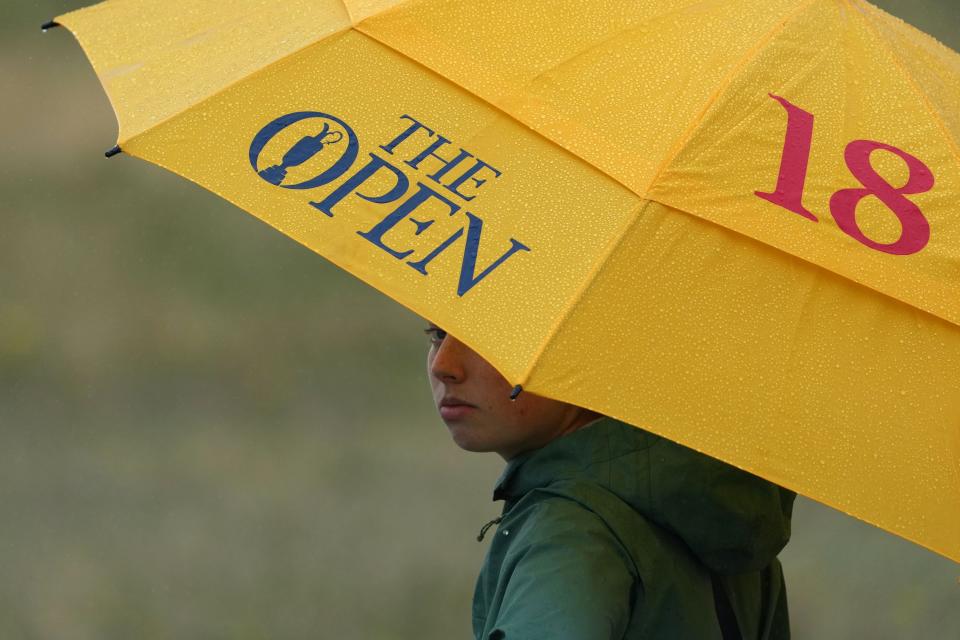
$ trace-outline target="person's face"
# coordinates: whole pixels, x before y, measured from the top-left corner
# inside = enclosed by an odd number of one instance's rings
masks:
[[[465,450],[477,452],[496,452],[507,460],[523,452],[539,448],[556,438],[575,430],[599,416],[583,408],[524,392],[514,401],[510,401],[511,385],[490,364],[457,339],[432,324],[427,330],[432,342],[427,357],[427,367],[434,401],[456,444]]]

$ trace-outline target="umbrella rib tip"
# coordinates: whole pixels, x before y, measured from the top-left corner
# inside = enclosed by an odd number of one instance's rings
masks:
[[[50,29],[55,28],[61,26],[60,24],[53,20],[51,20],[41,25],[41,31],[44,32],[48,31]]]
[[[104,154],[106,158],[110,158],[122,152],[122,150],[119,145],[115,145],[115,146],[106,151]]]
[[[513,401],[519,396],[522,391],[522,385],[516,385],[511,392],[510,396],[510,400]]]

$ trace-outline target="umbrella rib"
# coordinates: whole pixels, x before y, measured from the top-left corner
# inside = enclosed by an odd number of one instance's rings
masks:
[[[655,14],[642,21],[623,28],[598,40],[589,42],[586,46],[571,53],[565,58],[549,67],[542,70],[534,76],[524,82],[524,89],[528,88],[539,80],[562,69],[567,65],[592,52],[627,34],[650,26],[658,22],[679,14],[696,9],[702,5],[715,0],[691,0],[689,4],[679,7],[675,7],[664,13]]]
[[[354,31],[367,37],[372,41],[395,53],[410,62],[468,93],[475,98],[529,130],[539,137],[581,161],[586,162],[599,172],[624,188],[642,198],[647,196],[627,180],[620,176],[606,167],[599,166],[585,159],[582,154],[559,142],[524,120],[506,106],[495,101],[489,97],[466,85],[462,80],[451,77],[418,58],[406,52],[392,43],[382,39],[375,34],[364,28],[365,19],[352,27]]]
[[[346,0],[341,0],[341,4],[346,14],[351,26],[350,29],[357,24],[351,12]]]
[[[779,34],[798,16],[819,0],[805,0],[765,34],[756,43],[726,75],[719,83],[715,91],[709,96],[701,110],[690,125],[678,138],[672,149],[668,153],[643,192],[648,194],[661,176],[684,148],[703,120],[710,109],[727,89],[743,68],[755,59],[770,41]]]
[[[117,146],[124,147],[130,142],[155,129],[178,118],[190,110],[210,101],[242,83],[269,70],[275,65],[296,55],[330,38],[336,37],[351,30],[353,26],[347,26],[337,31],[324,35],[322,39],[313,40],[298,48],[284,54],[253,72],[247,75],[238,78],[224,85],[185,108],[179,111],[170,114],[147,127],[123,139],[118,135]],[[114,106],[117,117],[119,127],[119,114]],[[106,83],[100,82],[106,89]]]
[[[94,70],[115,113],[118,126],[117,144],[122,147],[149,131],[177,118],[189,109],[209,101],[235,86],[273,67],[283,61],[295,56],[325,40],[352,30],[360,32],[357,28],[358,24],[351,12],[346,0],[341,0],[341,4],[349,24],[337,30],[312,39],[297,47],[281,54],[256,70],[241,77],[234,79],[206,94],[198,96],[194,102],[184,109],[167,114],[145,127],[137,127],[131,133],[124,132],[118,103],[100,69],[94,64]],[[93,64],[93,48],[88,41],[80,36],[86,36],[86,32],[78,32],[67,22],[66,27],[73,35],[88,59]],[[393,4],[368,15],[365,20],[396,9]],[[61,26],[60,22],[53,20],[42,26]],[[65,17],[74,11],[60,17]]]
[[[960,147],[948,128],[933,105],[928,95],[922,88],[903,64],[900,58],[892,47],[886,41],[872,21],[866,16],[866,12],[860,7],[854,4],[855,0],[844,0],[854,15],[859,15],[862,22],[874,35],[878,43],[886,52],[896,68],[921,101],[933,120],[941,131],[955,160],[960,164]]]
[[[641,198],[646,198],[645,194],[639,191],[626,180],[618,176],[607,168],[596,165],[584,159],[582,155],[550,137],[532,125],[524,121],[506,107],[495,102],[467,86],[460,81],[448,76],[417,58],[407,53],[364,29],[365,20],[352,27],[353,31],[366,37],[410,62],[451,84],[461,89],[488,106],[529,130],[543,140],[555,146],[564,152],[584,162],[588,163],[591,167],[627,190]]]
[[[572,314],[573,310],[599,276],[609,261],[611,257],[627,239],[635,225],[639,222],[645,210],[651,201],[647,199],[643,199],[634,211],[616,232],[577,290],[569,299],[560,313],[531,359],[528,367],[517,384],[525,385],[532,375],[543,355]]]

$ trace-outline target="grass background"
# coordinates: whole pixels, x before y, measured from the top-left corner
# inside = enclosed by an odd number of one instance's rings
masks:
[[[62,30],[40,35],[39,24],[83,1],[7,2],[0,11],[0,467],[0,639],[51,640],[186,638],[259,638],[443,639],[470,637],[469,607],[475,576],[486,546],[474,540],[480,526],[499,513],[489,494],[503,464],[495,455],[470,455],[454,447],[432,407],[424,376],[424,340],[419,319],[306,250],[198,187],[152,166],[122,156],[107,162],[99,154],[115,142],[115,120],[97,81],[74,40]],[[797,503],[794,539],[784,553],[795,638],[960,638],[960,566],[809,500]],[[954,0],[884,1],[881,5],[960,50],[960,9]]]

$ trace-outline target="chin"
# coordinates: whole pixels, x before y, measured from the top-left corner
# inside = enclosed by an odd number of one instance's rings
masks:
[[[455,444],[463,450],[471,452],[489,452],[495,450],[489,443],[485,443],[474,438],[468,426],[456,425],[448,425],[451,437]]]

